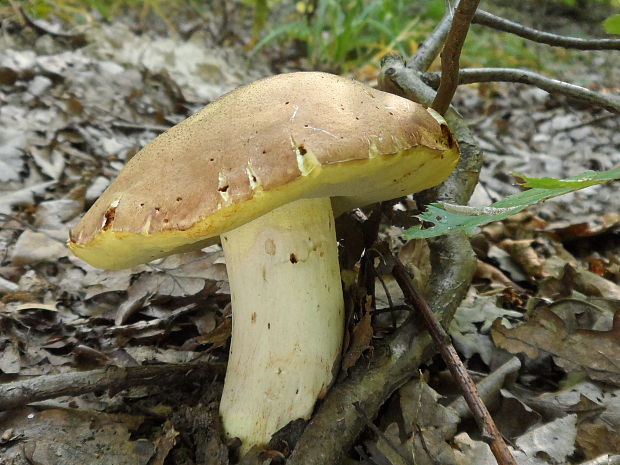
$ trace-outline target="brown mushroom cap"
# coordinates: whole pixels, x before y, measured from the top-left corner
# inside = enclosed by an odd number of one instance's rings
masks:
[[[95,266],[110,269],[124,268],[175,253],[205,246],[216,241],[220,234],[235,228],[281,205],[301,198],[330,197],[336,213],[352,208],[426,189],[443,182],[458,161],[458,148],[444,121],[431,110],[403,98],[377,90],[349,79],[319,72],[301,72],[273,76],[239,88],[225,95],[155,139],[131,159],[123,170],[72,231],[69,245],[75,254]]]

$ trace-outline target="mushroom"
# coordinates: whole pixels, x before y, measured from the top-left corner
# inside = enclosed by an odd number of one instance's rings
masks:
[[[127,165],[71,232],[69,244],[72,251],[90,264],[104,269],[121,269],[179,252],[203,248],[221,239],[229,276],[233,313],[232,343],[220,410],[227,435],[241,438],[244,450],[267,443],[273,433],[294,419],[310,417],[317,400],[326,394],[337,370],[343,334],[343,301],[333,217],[349,209],[427,189],[442,182],[454,168],[459,156],[458,147],[443,119],[437,113],[418,104],[343,77],[317,72],[301,72],[273,76],[234,90],[156,138],[129,161]]]

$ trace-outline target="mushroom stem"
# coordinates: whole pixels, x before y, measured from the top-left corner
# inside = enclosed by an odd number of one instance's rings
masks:
[[[239,437],[242,441],[242,455],[253,446],[266,444],[274,433],[292,420],[310,417],[317,399],[323,397],[333,379],[341,349],[344,320],[344,309],[333,215],[330,200],[326,198],[299,200],[278,208],[236,229],[221,235],[231,290],[233,314],[232,342],[220,410],[225,431],[231,437]]]

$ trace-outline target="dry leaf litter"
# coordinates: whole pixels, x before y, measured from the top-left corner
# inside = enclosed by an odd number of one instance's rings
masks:
[[[140,147],[224,92],[271,73],[265,57],[249,58],[241,48],[216,46],[205,32],[195,32],[186,40],[136,33],[121,23],[89,29],[86,46],[79,48],[26,29],[0,36],[0,248],[4,251],[0,268],[0,379],[5,382],[36,376],[104,367],[225,360],[230,326],[230,308],[224,261],[217,246],[117,272],[99,271],[71,256],[64,243],[71,227]],[[486,399],[519,464],[616,463],[620,452],[620,247],[616,185],[597,186],[483,228],[471,239],[479,260],[475,280],[449,328],[456,347],[479,380],[520,356],[522,369],[513,369],[492,386]],[[0,412],[0,463],[83,464],[229,463],[228,452],[219,435],[217,407],[221,378],[216,377],[206,391],[190,379],[184,385],[144,387],[55,398],[12,411]],[[466,113],[486,154],[481,182],[471,204],[487,204],[517,190],[509,173],[563,177],[589,169],[608,169],[620,162],[620,118],[598,109],[576,105],[536,89],[506,85],[481,85],[459,90],[456,103]],[[496,463],[466,412],[455,407],[456,392],[441,362],[435,359],[393,395],[375,422],[381,434],[368,431],[359,440],[347,463],[383,464],[489,464]],[[367,300],[350,297],[363,312],[350,320],[344,368],[369,362],[372,342],[391,332],[408,313],[380,311],[403,303],[393,278],[386,274],[376,284],[378,310],[372,315]],[[416,283],[422,288],[430,271],[426,243],[415,240],[403,247],[402,227],[411,223],[408,200],[394,210],[391,225],[382,227],[380,235],[416,274]],[[341,235],[348,237],[347,248],[360,249],[361,240],[346,220]],[[355,290],[355,276],[343,272],[347,287]],[[593,76],[587,85],[605,86]]]

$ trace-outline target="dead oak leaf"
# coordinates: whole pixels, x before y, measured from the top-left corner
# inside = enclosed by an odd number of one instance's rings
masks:
[[[551,354],[557,364],[568,371],[576,369],[585,370],[592,379],[610,382],[616,385],[620,385],[620,311],[616,312],[614,316],[612,329],[605,331],[599,331],[583,329],[569,329],[562,319],[548,308],[544,308],[537,311],[526,323],[514,328],[506,328],[499,319],[494,322],[492,329],[493,340],[496,345],[512,353],[524,353],[531,358],[537,358],[541,352]]]

